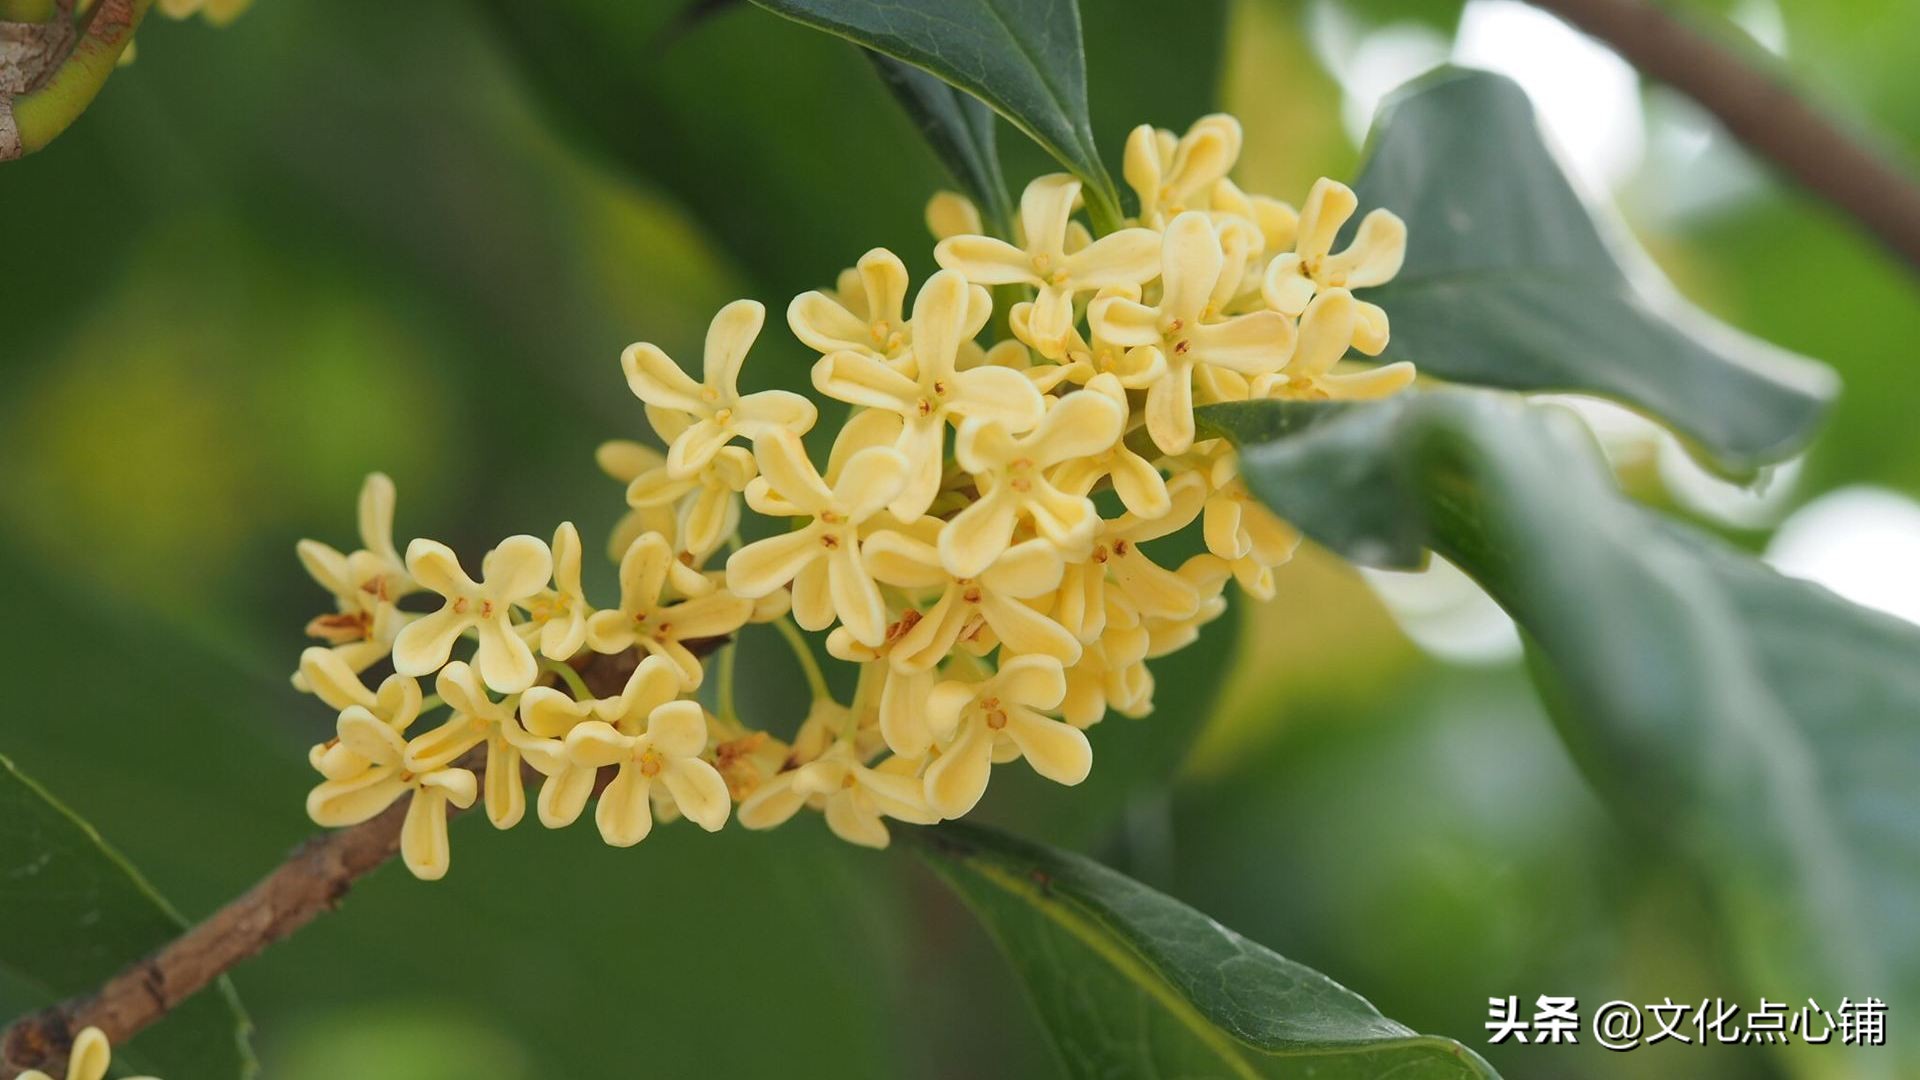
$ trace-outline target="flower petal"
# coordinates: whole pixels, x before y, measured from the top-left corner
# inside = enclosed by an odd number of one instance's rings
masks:
[[[869,324],[832,297],[820,291],[810,291],[796,296],[787,309],[788,324],[795,336],[811,348],[824,354],[846,349],[872,351],[872,343],[869,338]]]
[[[1045,399],[1026,374],[1004,367],[980,367],[955,374],[952,396],[947,409],[955,415],[963,418],[980,417],[1000,423],[1014,434],[1030,431],[1045,415]]]
[[[993,682],[999,696],[1005,701],[1014,702],[1039,710],[1048,711],[1057,708],[1065,693],[1065,680],[1061,662],[1049,656],[1030,655],[1014,657],[1003,665]]]
[[[1291,361],[1286,366],[1287,373],[1317,376],[1332,370],[1352,344],[1359,322],[1358,304],[1347,289],[1336,288],[1321,291],[1309,305],[1300,322],[1298,342]]]
[[[952,236],[936,245],[934,256],[940,267],[962,273],[970,283],[985,285],[1025,283],[1038,284],[1031,257],[1024,251],[995,238],[974,235]]]
[[[982,723],[973,723],[966,726],[958,739],[929,766],[924,777],[927,804],[936,812],[947,819],[963,816],[975,807],[989,785],[992,763],[992,739]]]
[[[831,504],[831,492],[811,463],[798,436],[783,429],[776,429],[756,440],[754,450],[763,481],[784,500],[804,513],[817,515]]]
[[[1300,211],[1296,244],[1297,253],[1309,261],[1328,254],[1342,225],[1350,218],[1358,203],[1354,192],[1344,184],[1322,177],[1314,183]]]
[[[568,755],[575,765],[586,768],[598,768],[629,760],[634,738],[622,734],[604,721],[590,720],[577,725],[567,734],[565,742]]]
[[[1057,549],[1045,540],[1033,539],[1010,546],[996,562],[980,575],[982,582],[995,592],[1009,597],[1028,598],[1039,596],[1058,587],[1064,571],[1064,562]]]
[[[843,350],[825,355],[812,366],[811,375],[812,384],[823,395],[852,404],[903,414],[911,414],[921,394],[921,386],[884,362],[867,353]]]
[[[834,551],[827,559],[828,584],[834,612],[848,632],[855,640],[870,647],[877,647],[885,641],[887,628],[886,609],[875,583],[862,565],[857,548]]]
[[[860,523],[877,513],[900,494],[908,479],[909,465],[907,458],[895,449],[884,447],[873,447],[861,451],[850,458],[834,485],[831,506],[852,523]]]
[[[1404,262],[1407,238],[1407,226],[1398,216],[1382,207],[1369,212],[1362,220],[1353,243],[1343,252],[1326,260],[1326,271],[1330,278],[1337,278],[1346,288],[1364,288],[1383,284],[1396,276]]]
[[[876,812],[861,805],[851,792],[839,792],[828,799],[825,814],[828,826],[835,835],[850,843],[874,849],[885,849],[891,841],[889,831]]]
[[[1279,370],[1287,364],[1295,349],[1296,331],[1292,320],[1276,311],[1260,311],[1194,327],[1190,334],[1192,345],[1191,359],[1249,375],[1265,374]]]
[[[710,410],[710,405],[702,399],[700,386],[660,349],[649,343],[635,343],[623,352],[621,361],[630,388],[636,397],[652,406],[703,415]]]
[[[1138,284],[1160,277],[1161,239],[1152,229],[1120,229],[1115,233],[1109,233],[1067,257],[1066,268],[1074,288],[1107,288],[1116,284]]]
[[[1209,304],[1224,263],[1224,256],[1218,235],[1209,216],[1203,212],[1189,211],[1174,218],[1165,231],[1162,277],[1162,297],[1159,308],[1162,318],[1178,320],[1189,328],[1198,323]]]
[[[530,597],[546,588],[553,574],[552,556],[545,542],[531,535],[520,534],[507,538],[485,556],[482,566],[485,589],[492,597],[504,602],[514,602]]]
[[[623,767],[601,795],[596,810],[596,823],[603,840],[611,846],[622,847],[633,846],[646,838],[652,828],[652,818],[649,781],[635,768]]]
[[[450,602],[446,607],[415,620],[402,629],[394,640],[392,658],[395,670],[401,674],[416,677],[430,675],[447,663],[452,647],[463,632],[477,621],[472,611],[456,612]]]
[[[690,700],[674,700],[658,706],[649,714],[646,735],[650,745],[661,753],[673,758],[692,758],[705,751],[708,738],[708,727],[705,711],[698,702]]]
[[[540,821],[546,828],[560,828],[571,824],[578,819],[591,795],[596,778],[594,770],[578,767],[565,769],[548,778],[542,785],[537,800],[537,810]]]
[[[726,562],[726,582],[728,590],[734,594],[751,599],[766,595],[793,580],[809,563],[828,554],[820,539],[827,527],[816,522],[802,529],[765,538],[747,545],[732,554]]]
[[[724,826],[733,805],[725,780],[713,765],[699,758],[686,758],[671,763],[663,771],[661,778],[674,803],[683,816],[710,832],[717,831]]]
[[[317,824],[328,828],[348,827],[371,819],[408,792],[408,786],[390,769],[370,769],[348,778],[326,781],[312,789],[307,798],[306,807],[309,817]]]
[[[405,865],[420,880],[438,880],[444,876],[450,866],[450,848],[447,835],[447,804],[445,798],[422,791],[411,800],[402,828],[400,847]]]
[[[484,804],[488,818],[497,830],[510,828],[522,819],[526,806],[524,783],[521,771],[522,754],[503,738],[496,737],[489,740],[487,760],[484,776]]]
[[[409,544],[406,560],[408,572],[421,586],[443,596],[451,597],[473,594],[479,587],[462,569],[455,554],[445,544],[419,537]]]
[[[1092,762],[1091,746],[1085,734],[1077,728],[1023,709],[1014,709],[1009,711],[1009,721],[1004,733],[1016,744],[1031,767],[1042,776],[1064,785],[1077,785],[1089,775]]]
[[[879,712],[880,731],[889,748],[895,753],[907,757],[920,757],[932,746],[932,733],[925,718],[926,699],[935,682],[931,670],[910,674],[890,670],[883,684]]]
[[[742,826],[754,830],[769,829],[785,823],[804,805],[808,796],[796,788],[794,781],[797,771],[789,771],[776,776],[761,785],[740,804],[737,817]]]
[[[722,307],[711,322],[705,340],[703,355],[703,380],[707,388],[720,391],[723,396],[732,396],[740,369],[749,350],[764,325],[765,307],[757,301],[743,299],[734,301]]]
[[[488,687],[500,694],[520,693],[532,685],[539,673],[538,663],[527,643],[511,629],[506,614],[502,611],[494,617],[477,622],[478,646],[475,656],[475,665]]]
[[[1018,506],[1006,491],[997,489],[975,501],[949,522],[940,534],[938,548],[943,566],[952,575],[958,577],[977,577],[1008,549],[1018,515]]]

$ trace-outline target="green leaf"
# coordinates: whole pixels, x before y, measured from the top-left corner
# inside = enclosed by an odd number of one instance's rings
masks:
[[[143,878],[85,822],[0,755],[0,927],[0,969],[39,992],[45,1005],[93,989],[121,968],[177,936],[185,923]],[[215,992],[197,995],[169,1014],[162,1022],[115,1051],[116,1063],[170,1076],[251,1077],[258,1070],[247,1041],[250,1024],[224,977]]]
[[[1083,857],[1041,847],[993,830],[952,822],[928,830],[906,830],[934,870],[956,890],[993,934],[1025,983],[1069,1075],[1077,1077],[1235,1077],[1396,1078],[1489,1077],[1496,1075],[1473,1052],[1447,1039],[1419,1034],[1384,1017],[1362,998],[1314,970],[1292,962],[1216,923],[1203,914]]]
[[[1309,535],[1358,561],[1399,567],[1416,563],[1423,545],[1463,567],[1513,616],[1525,632],[1536,677],[1578,762],[1620,815],[1678,850],[1713,883],[1725,925],[1756,991],[1798,999],[1879,996],[1895,1008],[1920,1006],[1920,795],[1911,770],[1920,757],[1920,628],[1856,607],[1815,586],[1787,579],[1713,537],[1659,517],[1622,497],[1586,431],[1570,415],[1487,392],[1441,391],[1368,405],[1328,406],[1271,402],[1211,407],[1204,422],[1241,442],[1243,474],[1257,496]]]
[[[879,5],[866,0],[755,0],[760,6],[810,26],[843,37],[932,74],[983,100],[1085,181],[1089,213],[1103,228],[1120,219],[1118,196],[1095,147],[1089,116],[1080,16],[1075,0],[905,0]]]
[[[1575,191],[1544,141],[1525,93],[1506,77],[1449,67],[1398,90],[1380,112],[1356,187],[1363,208],[1386,207],[1406,218],[1409,230],[1407,261],[1396,280],[1366,294],[1391,316],[1393,338],[1383,358],[1414,360],[1426,373],[1461,382],[1528,390],[1590,393],[1614,398],[1669,423],[1715,466],[1739,474],[1792,455],[1806,444],[1837,387],[1829,369],[1719,324],[1678,296],[1617,226],[1601,224]]]
[[[993,111],[978,99],[917,68],[877,52],[862,50],[957,182],[986,215],[990,225],[1004,234],[1013,215],[996,148]]]

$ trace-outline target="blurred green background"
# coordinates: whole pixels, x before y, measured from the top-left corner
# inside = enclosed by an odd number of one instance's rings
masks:
[[[95,107],[47,152],[0,169],[0,532],[10,613],[0,654],[11,692],[0,748],[96,824],[191,918],[244,888],[306,834],[304,749],[331,719],[285,682],[322,598],[291,556],[297,537],[350,543],[359,479],[377,467],[398,481],[400,536],[435,535],[473,558],[498,536],[576,520],[596,554],[622,502],[591,460],[597,442],[644,431],[616,364],[620,347],[642,337],[689,357],[718,305],[751,294],[776,309],[880,243],[929,266],[919,206],[945,178],[852,48],[745,6],[681,25],[677,4],[264,0],[228,30],[153,20]],[[1092,853],[1361,992],[1390,1017],[1474,1045],[1509,1077],[1768,1077],[1782,1064],[1754,1050],[1483,1047],[1487,997],[1757,998],[1733,974],[1698,881],[1619,830],[1586,788],[1533,698],[1503,622],[1457,580],[1369,578],[1309,550],[1282,572],[1279,600],[1246,608],[1219,705],[1173,787],[1076,804],[1080,791],[996,784],[991,819]],[[1012,978],[972,920],[907,855],[850,850],[809,819],[768,835],[667,828],[635,851],[606,849],[589,829],[492,831],[475,817],[457,825],[452,876],[428,886],[389,866],[357,887],[343,908],[235,973],[269,1077],[429,1080],[634,1075],[964,1076],[1041,1074],[1049,1054]],[[1399,81],[1451,56],[1515,73],[1561,130],[1571,161],[1688,294],[1734,325],[1835,365],[1848,387],[1824,440],[1758,499],[1715,486],[1641,425],[1597,414],[1629,485],[1758,549],[1795,508],[1852,484],[1887,489],[1894,519],[1804,518],[1789,562],[1813,575],[1883,561],[1884,597],[1912,598],[1920,453],[1907,402],[1920,314],[1912,277],[1825,206],[1781,185],[1681,101],[1523,4],[1234,0],[1189,6],[1100,0],[1084,5],[1096,132],[1111,160],[1135,122],[1179,126],[1223,106],[1247,125],[1241,184],[1296,201],[1316,175],[1349,176],[1370,104]],[[1819,98],[1907,155],[1920,150],[1919,5],[1903,0],[1705,0],[1685,5],[1743,47],[1773,53]],[[1094,736],[1105,769],[1130,750],[1173,755],[1115,718]],[[792,380],[802,350],[771,331],[748,378]],[[1046,165],[1003,128],[1003,152],[1016,185]],[[588,589],[610,598],[611,566],[592,558]],[[1162,674],[1163,700],[1202,689]],[[745,703],[772,712],[799,706],[749,693]]]

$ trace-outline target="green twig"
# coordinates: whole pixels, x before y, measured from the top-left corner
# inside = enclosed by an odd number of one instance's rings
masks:
[[[830,699],[832,695],[824,675],[807,641],[798,628],[789,618],[784,617],[773,621],[772,625],[786,640],[801,666],[814,700]]]
[[[582,701],[593,700],[595,696],[577,670],[567,663],[546,658],[541,658],[540,665],[542,669],[558,675],[576,699]]]
[[[153,0],[100,0],[87,14],[77,43],[48,79],[8,102],[0,101],[0,161],[10,160],[41,149],[65,130],[88,107],[114,69]]]

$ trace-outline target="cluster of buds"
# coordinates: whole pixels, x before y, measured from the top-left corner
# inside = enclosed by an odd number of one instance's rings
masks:
[[[305,541],[300,555],[338,605],[309,628],[328,643],[305,652],[295,682],[339,711],[336,737],[314,748],[310,815],[323,825],[350,825],[410,796],[401,850],[414,874],[438,878],[447,868],[446,808],[482,801],[502,829],[524,816],[526,775],[539,774],[538,817],[550,828],[573,823],[598,789],[597,825],[609,844],[636,844],[659,818],[686,817],[713,831],[735,813],[746,828],[772,828],[811,806],[841,838],[878,848],[889,841],[885,819],[924,824],[968,814],[987,789],[993,767],[1021,760],[1050,780],[1077,785],[1093,764],[1086,731],[1110,711],[1141,717],[1153,707],[1152,659],[1188,645],[1224,608],[1228,582],[1264,600],[1299,536],[1249,498],[1230,446],[1196,430],[1196,405],[1258,398],[1323,399],[1384,397],[1413,381],[1407,363],[1341,369],[1350,351],[1376,356],[1388,343],[1387,315],[1351,292],[1390,280],[1404,257],[1404,225],[1384,209],[1366,215],[1346,249],[1332,250],[1357,201],[1345,185],[1321,179],[1300,208],[1243,191],[1227,177],[1241,146],[1237,121],[1209,115],[1182,136],[1143,126],[1128,139],[1124,174],[1139,200],[1139,215],[1105,236],[1079,223],[1080,182],[1044,175],[1026,187],[1010,237],[987,236],[971,203],[944,192],[928,208],[939,270],[913,290],[901,259],[871,250],[830,289],[796,296],[786,311],[792,333],[817,352],[812,387],[848,408],[821,470],[801,442],[821,416],[810,398],[782,390],[741,394],[736,379],[766,317],[759,302],[735,301],[711,321],[699,378],[650,343],[627,348],[622,367],[666,453],[626,440],[602,447],[601,466],[626,484],[630,511],[610,542],[621,580],[618,606],[596,610],[580,589],[581,539],[568,523],[551,540],[512,536],[486,555],[476,582],[441,543],[414,539],[402,557],[391,540],[393,487],[375,475],[361,495],[362,548],[350,554]],[[726,651],[711,709],[700,702],[706,656],[751,624],[768,624],[792,642],[815,698],[786,738],[747,726],[734,712]],[[860,670],[850,703],[832,700],[802,631],[826,632],[825,651]],[[1143,546],[1196,524],[1206,550],[1171,567]],[[741,501],[787,528],[743,545]],[[583,672],[617,671],[622,683],[593,689]],[[410,737],[420,716],[437,708],[447,719]],[[370,689],[365,672],[388,660],[393,673]],[[402,599],[420,592],[439,597],[437,611]],[[468,767],[484,746],[484,782]]]

